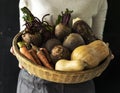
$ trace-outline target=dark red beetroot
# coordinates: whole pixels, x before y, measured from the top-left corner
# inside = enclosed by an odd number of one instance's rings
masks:
[[[80,19],[74,22],[72,27],[73,31],[80,34],[83,38],[86,44],[87,44],[93,41],[98,39],[95,35],[93,31],[89,25],[83,20]]]
[[[67,8],[64,14],[62,11],[62,15],[59,15],[58,18],[57,23],[56,21],[57,25],[55,27],[55,35],[59,40],[63,41],[64,40],[64,36],[65,37],[71,33],[71,28],[69,26],[69,22],[71,17],[71,13],[74,11],[69,11]]]
[[[45,44],[46,49],[50,52],[54,46],[58,45],[62,45],[62,43],[60,42],[61,41],[55,38],[52,38],[48,40],[47,41]]]
[[[54,63],[55,64],[58,60],[63,59],[70,59],[70,51],[65,47],[61,45],[58,45],[54,46],[54,47],[51,51],[51,58]]]
[[[25,24],[26,27],[24,31],[22,36],[23,40],[27,42],[28,43],[32,43],[37,46],[41,46],[42,42],[47,42],[45,41],[51,38],[53,34],[52,29],[53,31],[53,27],[47,23],[47,22],[43,20],[45,16],[49,15],[50,14],[45,14],[47,15],[43,16],[42,21],[41,21],[36,17],[33,16],[31,12],[30,12],[28,8],[25,7],[21,8],[21,9],[24,15],[23,18],[26,23]]]

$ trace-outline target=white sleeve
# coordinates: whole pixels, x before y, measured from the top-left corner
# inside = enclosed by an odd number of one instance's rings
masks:
[[[20,0],[19,3],[19,17],[20,27],[20,31],[24,30],[25,26],[23,26],[25,23],[24,19],[22,18],[23,16],[23,12],[22,14],[21,8],[26,7],[27,7],[28,3],[27,5],[27,0]]]
[[[106,18],[107,11],[108,5],[107,4],[107,0],[99,0],[103,2],[100,2],[100,4],[98,8],[98,11],[97,16],[96,14],[93,18],[93,23],[92,28],[95,34],[99,39],[103,39],[103,32]]]

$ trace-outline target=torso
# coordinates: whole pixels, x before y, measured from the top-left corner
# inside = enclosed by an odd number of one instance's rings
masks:
[[[50,14],[50,16],[46,17],[46,20],[51,22],[52,24],[53,22],[54,24],[55,20],[60,13],[61,15],[61,11],[65,11],[67,7],[69,10],[73,10],[72,17],[73,18],[79,17],[86,21],[91,27],[92,23],[92,18],[95,14],[96,15],[98,8],[98,4],[100,0],[29,0],[29,4],[28,5],[32,13],[41,20],[44,15],[46,14]],[[92,7],[93,6],[95,7]]]

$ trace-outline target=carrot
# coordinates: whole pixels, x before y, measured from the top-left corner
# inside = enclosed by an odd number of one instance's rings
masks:
[[[44,66],[45,66],[50,69],[54,69],[53,68],[44,54],[40,49],[39,51],[37,51],[38,58],[40,59]]]
[[[41,62],[38,57],[36,53],[37,52],[32,49],[29,50],[29,51],[33,58],[35,59],[36,63],[36,64],[41,65]]]
[[[48,59],[46,55],[48,55],[41,50],[42,48],[39,49],[39,48],[32,44],[31,43],[32,48],[36,51],[37,51],[37,55],[41,62],[44,66],[50,69],[53,69],[52,65],[50,64]]]
[[[50,63],[52,61],[50,55],[47,50],[46,48],[40,48],[41,52],[42,50],[45,55],[46,53],[46,57]]]
[[[26,49],[25,43],[21,41],[22,42],[18,42],[17,45],[18,45],[20,49],[19,48],[20,52],[21,53],[26,57],[35,63],[36,63],[34,59],[27,48]]]

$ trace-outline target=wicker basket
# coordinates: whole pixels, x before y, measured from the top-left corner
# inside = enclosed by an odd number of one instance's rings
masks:
[[[13,42],[13,46],[15,54],[18,60],[23,67],[32,74],[40,78],[50,81],[60,83],[67,83],[65,84],[74,83],[79,83],[87,81],[92,79],[101,75],[104,70],[106,69],[109,64],[111,60],[111,52],[110,54],[105,60],[103,63],[98,66],[94,68],[88,70],[82,71],[71,72],[59,71],[49,69],[42,66],[39,66],[34,64],[28,59],[20,53],[18,48],[17,45],[17,41],[19,41],[21,36],[22,32],[20,32],[14,37]]]

